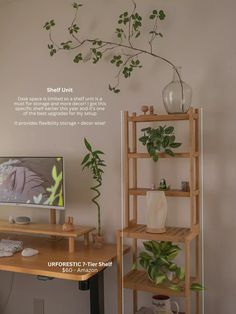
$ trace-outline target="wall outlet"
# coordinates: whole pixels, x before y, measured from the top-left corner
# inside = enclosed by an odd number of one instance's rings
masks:
[[[44,299],[34,298],[33,301],[33,314],[44,314]]]

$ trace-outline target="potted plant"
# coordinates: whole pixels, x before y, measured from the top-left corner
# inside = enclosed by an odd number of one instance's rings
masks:
[[[100,205],[98,200],[101,194],[99,189],[102,185],[103,173],[104,173],[103,169],[106,165],[105,162],[101,157],[101,155],[105,154],[101,151],[99,150],[94,150],[91,145],[86,138],[84,138],[84,142],[85,146],[88,151],[88,152],[84,157],[82,161],[81,165],[83,165],[83,170],[86,168],[90,170],[94,181],[95,181],[95,185],[91,186],[91,190],[97,194],[92,198],[92,202],[96,205],[97,209],[98,220],[97,225],[97,234],[93,235],[94,239],[94,243],[96,247],[101,247],[103,243],[103,237],[101,229],[101,210]]]
[[[163,241],[159,242],[155,241],[144,241],[143,244],[146,250],[139,253],[138,260],[140,266],[146,270],[149,279],[157,286],[162,284],[166,287],[173,290],[177,291],[181,291],[184,289],[185,277],[185,272],[183,268],[179,266],[173,261],[181,250],[179,246],[170,242]],[[198,283],[192,283],[190,287],[192,291],[200,291],[204,289],[202,285]],[[135,264],[133,268],[137,268],[137,264]]]
[[[167,154],[171,156],[175,156],[175,155],[172,149],[177,148],[181,146],[181,143],[175,142],[176,138],[174,134],[174,127],[172,126],[160,126],[156,128],[148,127],[140,130],[144,133],[143,134],[139,139],[140,142],[146,147],[149,154],[155,162],[157,162],[159,158],[158,152],[166,153]]]

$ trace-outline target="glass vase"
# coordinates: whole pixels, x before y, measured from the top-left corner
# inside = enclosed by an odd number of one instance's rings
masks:
[[[192,88],[186,83],[182,80],[181,73],[181,67],[176,67],[178,68],[173,68],[173,78],[171,82],[163,89],[162,95],[165,108],[168,114],[172,114],[185,113],[187,112],[191,104],[192,96]],[[181,80],[180,82],[180,78],[181,76]]]

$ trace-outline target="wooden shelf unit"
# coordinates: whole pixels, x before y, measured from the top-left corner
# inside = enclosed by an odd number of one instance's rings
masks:
[[[196,291],[196,300],[195,311],[191,310],[191,293],[190,286],[193,280],[190,274],[190,243],[195,240],[195,271],[194,278],[200,279],[201,271],[201,265],[200,261],[201,257],[200,226],[200,203],[199,199],[200,195],[199,166],[199,109],[190,108],[187,114],[152,115],[138,115],[134,112],[131,116],[126,110],[123,121],[124,125],[124,225],[123,229],[117,231],[118,280],[118,314],[125,314],[123,311],[123,288],[133,289],[133,313],[135,314],[138,308],[138,291],[144,291],[156,294],[163,294],[171,296],[184,297],[184,314],[201,314],[200,293]],[[187,152],[177,152],[173,158],[165,153],[160,154],[160,158],[169,158],[170,162],[174,162],[174,158],[184,158],[189,159],[189,179],[190,191],[170,190],[165,191],[166,197],[188,197],[190,201],[190,223],[188,228],[183,228],[171,226],[166,228],[166,232],[162,234],[153,234],[145,232],[146,226],[142,224],[138,224],[138,204],[140,196],[144,196],[152,189],[146,188],[138,187],[138,178],[139,172],[137,160],[144,158],[151,158],[148,153],[139,152],[137,149],[138,145],[137,131],[138,123],[162,122],[165,121],[186,121],[184,126],[188,125],[189,141],[189,147]],[[180,292],[173,291],[163,286],[157,286],[149,280],[144,270],[132,271],[125,275],[123,273],[123,257],[122,250],[124,237],[132,240],[132,258],[133,262],[137,262],[138,248],[138,240],[145,240],[168,241],[183,244],[185,276],[184,290]],[[161,163],[160,159],[157,163]]]

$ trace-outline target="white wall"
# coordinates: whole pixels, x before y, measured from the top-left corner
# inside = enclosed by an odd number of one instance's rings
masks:
[[[171,70],[163,63],[145,58],[146,67],[131,80],[122,85],[122,93],[116,97],[107,90],[108,80],[113,78],[113,70],[109,63],[103,62],[97,66],[84,64],[78,66],[73,63],[71,55],[62,53],[54,58],[48,57],[47,44],[47,34],[41,29],[44,22],[53,17],[57,20],[57,38],[63,42],[65,28],[71,21],[72,10],[69,1],[43,0],[0,0],[0,95],[1,99],[0,126],[0,155],[54,155],[58,153],[66,157],[66,191],[68,203],[67,211],[73,215],[78,223],[96,224],[96,214],[90,203],[89,180],[86,173],[81,173],[80,162],[84,151],[82,140],[85,135],[94,143],[106,152],[106,159],[109,165],[104,179],[102,203],[103,225],[107,240],[115,241],[115,231],[120,224],[120,110],[138,111],[142,103],[154,104],[159,113],[163,111],[161,91],[171,78]],[[236,73],[235,69],[236,45],[234,40],[236,3],[232,0],[221,1],[217,0],[196,1],[192,0],[178,0],[143,1],[137,0],[140,10],[144,15],[155,6],[166,10],[168,18],[162,25],[162,30],[165,36],[157,46],[157,51],[162,55],[172,60],[175,64],[183,66],[183,77],[193,88],[193,105],[204,109],[204,180],[205,260],[206,294],[205,309],[207,314],[219,313],[232,314],[234,310],[235,273],[234,268],[236,256],[233,242],[236,235],[234,201],[235,172],[234,167],[235,145],[234,141],[235,125],[235,85]],[[108,105],[105,117],[107,124],[102,128],[63,128],[59,129],[15,128],[12,123],[16,119],[11,105],[17,96],[29,95],[45,95],[45,87],[52,86],[72,86],[77,94],[83,96],[103,96]],[[32,311],[26,301],[38,296],[46,298],[46,313],[64,314],[69,304],[71,313],[87,313],[88,295],[77,291],[75,283],[58,281],[43,285],[30,276],[16,275],[13,294],[7,314],[30,314]],[[116,24],[116,18],[123,9],[130,5],[129,1],[88,0],[84,6],[80,24],[85,34],[89,33],[91,37],[102,34],[103,38],[112,39],[111,30]],[[115,269],[108,270],[107,277],[112,275],[113,281],[106,280],[106,305],[107,313],[115,313]],[[48,212],[33,209],[24,211],[36,220],[47,221]],[[2,208],[0,216],[4,218],[17,212],[12,208]],[[8,282],[6,273],[0,283],[0,294],[3,295]],[[64,302],[56,302],[61,294]],[[19,310],[18,304],[21,298],[23,304]],[[20,292],[23,285],[25,294]]]

